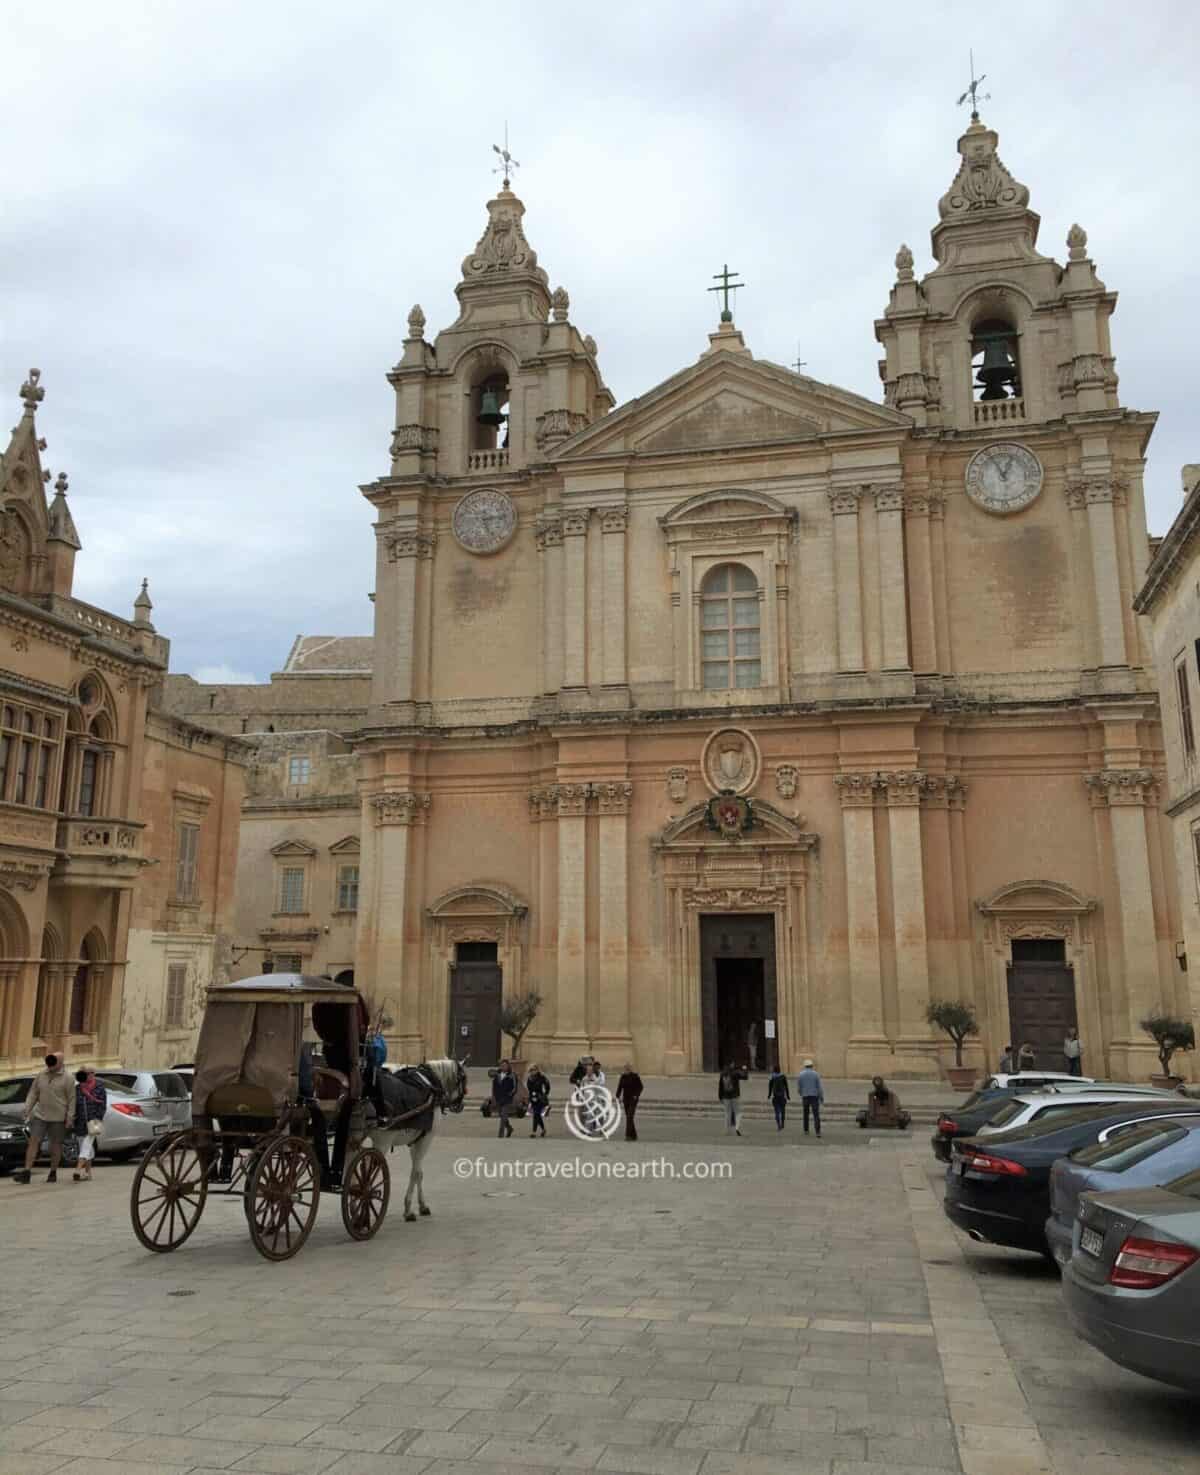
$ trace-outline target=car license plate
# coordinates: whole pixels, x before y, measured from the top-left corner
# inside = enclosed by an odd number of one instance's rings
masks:
[[[1098,1258],[1101,1254],[1103,1247],[1104,1239],[1103,1235],[1092,1229],[1086,1227],[1081,1230],[1080,1243],[1081,1249],[1093,1256]]]
[[[169,1121],[162,1123],[154,1124],[152,1132],[156,1135],[172,1130],[172,1125]]]
[[[954,1160],[954,1172],[960,1177],[964,1176],[967,1169],[966,1159],[960,1156]]]

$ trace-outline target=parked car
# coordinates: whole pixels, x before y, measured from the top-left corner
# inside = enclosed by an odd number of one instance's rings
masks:
[[[1069,1094],[1088,1089],[1102,1089],[1112,1087],[1119,1091],[1130,1090],[1137,1093],[1153,1091],[1151,1087],[1124,1087],[1121,1083],[1097,1082],[1089,1078],[1060,1075],[1024,1073],[990,1076],[979,1089],[958,1106],[949,1108],[939,1115],[931,1141],[935,1157],[944,1162],[950,1162],[952,1142],[957,1138],[973,1136],[992,1121],[1021,1092],[1037,1092],[1050,1095]]]
[[[108,1092],[108,1105],[101,1134],[97,1140],[97,1152],[119,1161],[125,1160],[142,1150],[159,1135],[191,1125],[191,1101],[187,1084],[174,1072],[120,1069],[97,1072]]]
[[[1200,1171],[1200,1118],[1193,1115],[1142,1122],[1117,1135],[1075,1150],[1053,1164],[1050,1179],[1050,1213],[1045,1226],[1046,1239],[1057,1262],[1063,1267],[1071,1257],[1081,1194],[1088,1192],[1122,1191],[1138,1187],[1159,1186],[1192,1171]]]
[[[944,1211],[951,1220],[977,1241],[1051,1256],[1045,1235],[1045,1221],[1049,1216],[1049,1175],[1055,1160],[1086,1144],[1113,1138],[1121,1129],[1146,1120],[1200,1115],[1200,1103],[1191,1105],[1169,1098],[1164,1112],[1162,1100],[1125,1100],[1078,1105],[1074,1111],[1048,1117],[999,1134],[956,1140],[947,1172]]]
[[[0,1174],[7,1173],[23,1165],[30,1133],[24,1124],[24,1104],[34,1079],[31,1075],[7,1078],[0,1082]],[[77,1141],[69,1134],[64,1143],[62,1162],[65,1167],[74,1167],[77,1157]],[[48,1161],[49,1155],[48,1143],[44,1140],[37,1161]]]
[[[1072,1255],[1062,1274],[1067,1316],[1077,1334],[1119,1365],[1162,1382],[1200,1393],[1200,1172],[1192,1172],[1163,1186],[1082,1195]]]
[[[1015,1094],[1002,1109],[989,1117],[976,1134],[983,1138],[1051,1117],[1065,1115],[1083,1106],[1130,1099],[1164,1100],[1168,1108],[1182,1099],[1174,1092],[1153,1087],[1116,1084],[1090,1087],[1085,1090],[1021,1093]]]
[[[1069,1085],[1073,1083],[1090,1084],[1094,1078],[1082,1076],[1076,1076],[1066,1072],[1038,1071],[1003,1073],[999,1072],[986,1077],[981,1083],[979,1089],[1034,1089],[1043,1085],[1050,1085],[1064,1083]]]

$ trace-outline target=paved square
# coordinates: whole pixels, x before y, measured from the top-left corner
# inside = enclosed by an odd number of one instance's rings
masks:
[[[1122,1372],[1076,1341],[1062,1322],[1056,1279],[1033,1260],[969,1247],[943,1220],[925,1137],[878,1139],[835,1125],[820,1144],[754,1119],[740,1141],[724,1135],[714,1117],[679,1122],[646,1114],[640,1143],[581,1144],[563,1135],[499,1143],[476,1113],[442,1122],[425,1180],[433,1217],[405,1225],[400,1209],[408,1155],[395,1153],[392,1213],[376,1240],[352,1243],[328,1199],[305,1249],[286,1265],[265,1263],[251,1247],[239,1201],[210,1198],[196,1234],[172,1256],[150,1256],[133,1240],[127,1203],[132,1168],[103,1167],[92,1185],[0,1182],[0,1311],[6,1336],[0,1384],[0,1475],[141,1475],[235,1471],[245,1475],[449,1475],[453,1472],[587,1470],[645,1475],[916,1475],[920,1472],[1164,1475],[1200,1471],[1200,1414],[1189,1399]],[[730,1161],[728,1181],[456,1178],[455,1160],[644,1163],[661,1157],[675,1165]]]

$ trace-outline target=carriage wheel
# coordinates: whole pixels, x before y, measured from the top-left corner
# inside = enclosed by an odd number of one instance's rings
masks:
[[[207,1195],[207,1164],[192,1133],[185,1131],[171,1136],[154,1145],[140,1163],[131,1188],[131,1218],[136,1235],[146,1249],[160,1253],[172,1251],[189,1237],[199,1220]]]
[[[245,1192],[245,1207],[252,1241],[262,1256],[274,1261],[283,1261],[295,1255],[307,1239],[316,1217],[320,1194],[318,1171],[315,1156],[306,1141],[289,1135],[270,1143],[257,1158],[249,1175]]]
[[[372,1146],[355,1152],[343,1175],[341,1205],[342,1219],[347,1232],[354,1240],[365,1241],[373,1237],[384,1221],[390,1198],[390,1173],[385,1156]]]

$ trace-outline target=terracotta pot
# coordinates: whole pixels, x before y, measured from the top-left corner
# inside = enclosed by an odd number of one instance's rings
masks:
[[[977,1073],[973,1067],[965,1066],[949,1066],[946,1071],[950,1085],[957,1090],[970,1090],[975,1084]]]
[[[1160,1088],[1173,1090],[1178,1088],[1183,1082],[1183,1078],[1174,1075],[1151,1074],[1150,1085]]]

